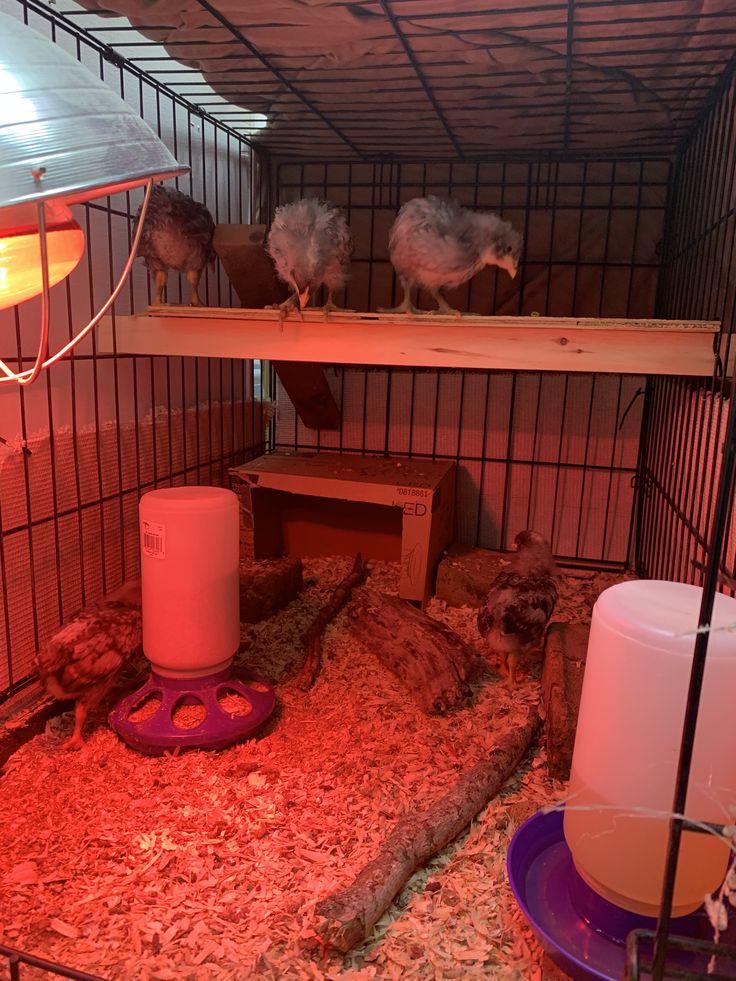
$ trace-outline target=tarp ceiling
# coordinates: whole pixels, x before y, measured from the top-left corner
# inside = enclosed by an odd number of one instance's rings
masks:
[[[267,123],[257,141],[280,157],[437,158],[460,159],[499,154],[546,151],[575,154],[589,152],[670,153],[689,129],[731,60],[736,46],[736,4],[731,0],[651,0],[643,4],[624,0],[495,0],[273,0],[79,0],[88,10],[125,15],[143,35],[191,70],[201,71],[212,88],[234,105],[265,114]]]

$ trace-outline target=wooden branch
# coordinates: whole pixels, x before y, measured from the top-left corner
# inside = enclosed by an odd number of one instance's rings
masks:
[[[320,611],[304,635],[305,658],[298,676],[295,682],[305,691],[314,684],[321,668],[322,636],[327,625],[336,615],[349,598],[354,587],[363,581],[367,573],[367,566],[360,553],[357,553],[351,573],[338,584],[329,601]]]
[[[404,600],[364,587],[351,605],[349,624],[350,632],[379,659],[406,687],[421,709],[428,714],[445,712],[462,702],[471,693],[467,681],[478,658],[476,652],[447,625],[430,617]]]
[[[385,842],[380,855],[365,867],[350,885],[316,904],[316,913],[321,920],[316,927],[327,944],[343,952],[348,951],[366,939],[370,931],[414,871],[429,860],[457,836],[499,791],[516,770],[527,753],[540,724],[537,709],[532,707],[521,727],[504,735],[488,757],[462,775],[455,785],[446,795],[425,811],[402,818]]]

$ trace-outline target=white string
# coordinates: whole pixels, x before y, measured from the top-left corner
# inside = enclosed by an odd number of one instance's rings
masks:
[[[692,631],[674,635],[673,636],[678,638],[693,637],[699,634],[703,634],[715,632],[731,632],[736,631],[736,623],[720,626],[703,625]]]

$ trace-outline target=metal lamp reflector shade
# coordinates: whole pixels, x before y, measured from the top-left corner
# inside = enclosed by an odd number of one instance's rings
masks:
[[[54,234],[60,230],[57,213],[43,203],[53,201],[65,206],[147,185],[145,208],[153,181],[174,177],[186,172],[149,127],[114,91],[58,46],[9,15],[0,13],[0,160],[0,277],[4,277],[6,292],[14,275],[36,284],[43,298],[41,336],[35,367],[16,373],[0,360],[0,383],[14,380],[27,385],[43,368],[64,355],[95,326],[117,296],[132,265],[145,212],[141,216],[131,252],[120,280],[107,303],[65,348],[46,360],[48,333],[48,291],[60,268]],[[30,237],[35,235],[39,245],[35,278],[21,258],[32,253]],[[63,250],[68,264],[75,249],[68,235]],[[26,290],[23,300],[34,294]]]
[[[0,118],[0,208],[54,197],[69,205],[140,186],[150,179],[166,179],[186,172],[148,126],[113,90],[65,51],[13,17],[0,13],[0,98],[3,108]],[[33,176],[43,168],[41,180]],[[0,229],[4,220],[0,209]]]

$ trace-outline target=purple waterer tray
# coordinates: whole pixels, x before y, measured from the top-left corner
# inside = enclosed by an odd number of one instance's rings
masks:
[[[132,694],[120,700],[109,713],[110,725],[126,743],[140,752],[150,755],[159,755],[179,748],[222,749],[249,737],[271,714],[275,705],[275,693],[269,685],[254,675],[234,672],[231,667],[222,671],[199,678],[165,677],[152,672],[142,687]],[[207,712],[203,720],[197,727],[182,728],[174,723],[174,712],[179,705],[202,704]],[[219,697],[231,692],[248,700],[252,710],[246,715],[231,715],[220,704]],[[160,699],[160,704],[152,716],[140,722],[131,721],[130,713],[150,697]]]
[[[507,856],[507,866],[510,884],[515,897],[542,946],[555,962],[575,981],[620,981],[625,977],[626,936],[633,928],[655,929],[655,919],[634,914],[615,906],[596,894],[578,875],[564,837],[562,810],[547,813],[539,812],[519,827],[510,844]],[[703,909],[684,917],[673,918],[670,933],[674,935],[713,941],[713,930]],[[692,971],[706,972],[708,955],[687,953],[670,949],[667,963]],[[724,959],[718,961],[717,970],[721,976],[736,978],[736,963]],[[731,916],[728,930],[721,934],[722,943],[733,943],[736,932],[736,917]]]

